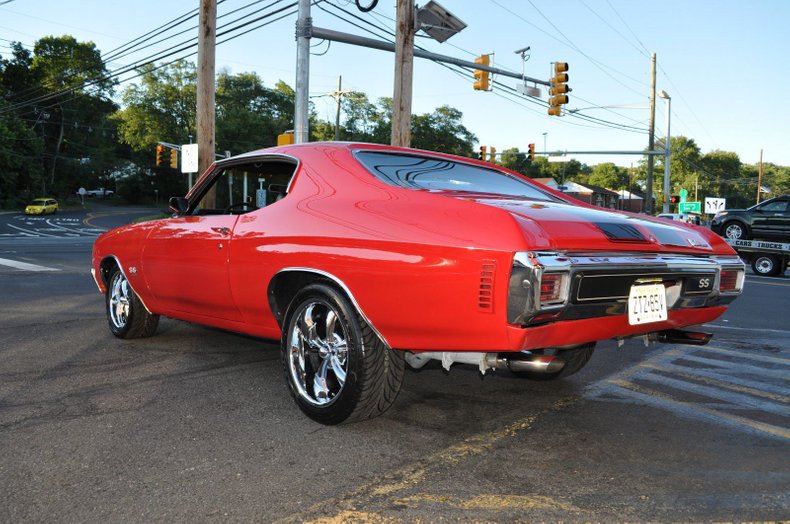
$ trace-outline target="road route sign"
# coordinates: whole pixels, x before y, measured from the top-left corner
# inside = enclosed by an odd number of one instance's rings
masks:
[[[714,214],[720,211],[725,210],[726,206],[726,199],[724,198],[706,197],[705,202],[705,214]]]
[[[701,213],[701,202],[684,202],[679,204],[679,211],[681,214],[688,213]]]
[[[181,173],[195,173],[199,171],[198,162],[198,144],[186,144],[181,146],[182,157]]]

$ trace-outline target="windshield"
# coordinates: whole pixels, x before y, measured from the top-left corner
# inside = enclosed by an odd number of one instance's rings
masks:
[[[355,156],[369,171],[382,181],[395,186],[413,189],[451,191],[505,195],[546,201],[555,200],[553,196],[517,176],[496,170],[441,158],[366,151],[361,151]]]

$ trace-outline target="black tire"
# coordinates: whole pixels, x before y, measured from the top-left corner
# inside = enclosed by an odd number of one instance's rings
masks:
[[[579,371],[585,366],[592,356],[595,348],[595,343],[590,343],[574,348],[568,349],[546,350],[537,350],[532,352],[538,354],[553,355],[562,359],[565,363],[563,367],[559,371],[552,373],[542,373],[530,371],[511,371],[515,376],[532,380],[555,380],[569,376]]]
[[[320,423],[330,425],[373,418],[385,412],[397,398],[404,377],[405,361],[403,353],[387,347],[358,313],[345,295],[327,284],[312,284],[300,291],[289,305],[285,318],[281,346],[282,365],[289,391],[299,407],[307,416]]]
[[[751,266],[755,274],[763,276],[778,276],[782,271],[782,263],[779,258],[773,255],[759,255],[752,260]]]
[[[731,221],[723,225],[722,229],[724,237],[733,240],[745,240],[750,238],[750,232],[748,226],[739,221]]]
[[[160,316],[149,313],[134,291],[123,273],[116,267],[112,271],[108,280],[106,296],[106,313],[111,332],[118,338],[127,339],[148,337],[154,334],[158,326]]]

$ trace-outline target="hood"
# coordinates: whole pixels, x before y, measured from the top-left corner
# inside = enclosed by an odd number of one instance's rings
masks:
[[[524,232],[528,242],[537,236],[552,249],[574,251],[617,251],[621,250],[710,254],[717,252],[731,254],[732,250],[716,235],[705,229],[678,222],[674,223],[643,215],[617,212],[566,203],[533,201],[519,199],[475,197],[474,202],[499,208],[511,214]]]

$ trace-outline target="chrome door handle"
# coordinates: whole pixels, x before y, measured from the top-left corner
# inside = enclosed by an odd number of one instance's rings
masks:
[[[230,234],[230,229],[226,227],[211,227],[212,231],[216,232],[224,236],[229,236]]]

